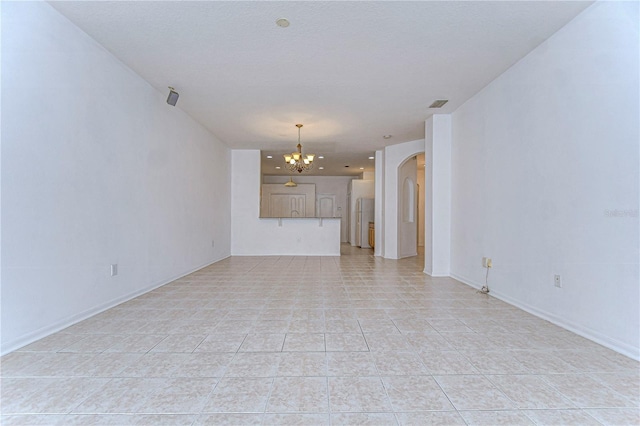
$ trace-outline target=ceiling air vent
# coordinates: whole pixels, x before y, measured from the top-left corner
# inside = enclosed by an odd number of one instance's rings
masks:
[[[431,108],[440,108],[445,105],[448,101],[449,100],[436,100],[428,107]]]

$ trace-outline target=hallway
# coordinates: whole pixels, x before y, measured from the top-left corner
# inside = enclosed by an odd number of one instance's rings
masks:
[[[448,424],[640,424],[639,367],[638,363],[448,278],[432,278],[422,273],[423,255],[397,261],[373,257],[372,251],[343,246],[343,257],[231,257],[120,305],[1,358],[3,425],[62,424],[210,425],[283,424],[335,425],[350,424]]]

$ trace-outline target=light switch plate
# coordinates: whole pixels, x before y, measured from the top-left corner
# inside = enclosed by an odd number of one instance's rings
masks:
[[[561,288],[562,286],[562,284],[561,275],[557,274],[555,275],[554,276],[554,283],[555,287]]]

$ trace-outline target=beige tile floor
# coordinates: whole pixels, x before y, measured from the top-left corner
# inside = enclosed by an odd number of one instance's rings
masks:
[[[344,257],[233,257],[220,262],[111,309],[1,358],[1,420],[3,425],[210,425],[293,424],[326,425],[366,424],[383,425],[532,425],[640,425],[640,382],[639,363],[589,341],[448,278],[431,278],[423,274],[420,257],[396,261],[373,258],[370,251],[344,247]]]

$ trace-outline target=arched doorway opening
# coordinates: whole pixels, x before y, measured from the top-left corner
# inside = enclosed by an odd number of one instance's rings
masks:
[[[398,240],[397,246],[398,250],[397,257],[402,258],[410,257],[418,255],[421,251],[420,246],[424,247],[424,204],[425,200],[424,187],[424,153],[411,156],[398,166],[398,193],[397,236]]]
[[[381,164],[380,171],[375,173],[378,184],[376,188],[376,197],[378,209],[376,213],[376,243],[379,256],[389,259],[398,259],[409,256],[414,256],[417,252],[415,243],[405,245],[412,246],[412,250],[400,250],[400,247],[408,241],[402,238],[403,232],[408,236],[410,231],[413,242],[417,240],[417,233],[425,231],[424,225],[420,226],[415,219],[420,216],[415,212],[415,207],[421,203],[421,199],[429,201],[429,194],[425,194],[424,174],[422,174],[422,182],[417,176],[417,156],[425,154],[425,144],[423,139],[386,147],[378,160]],[[404,208],[404,204],[413,206],[408,210]],[[413,225],[410,217],[409,210],[413,215]],[[412,231],[402,230],[411,227]],[[411,182],[405,180],[408,176]],[[408,195],[403,197],[403,191]],[[403,216],[403,211],[408,214]],[[383,232],[378,232],[379,228]]]

